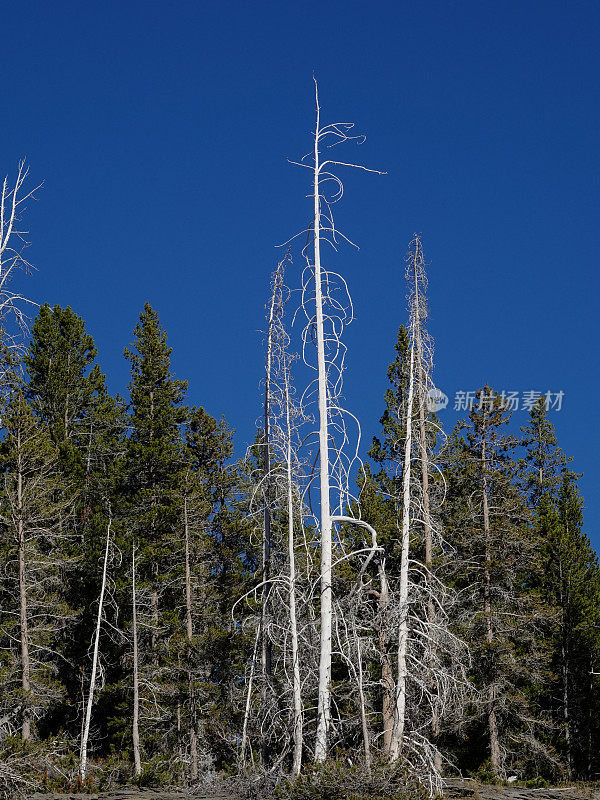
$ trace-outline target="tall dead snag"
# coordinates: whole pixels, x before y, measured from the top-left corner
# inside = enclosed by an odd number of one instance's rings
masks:
[[[429,474],[430,466],[430,442],[437,437],[428,429],[426,424],[431,416],[428,405],[433,387],[431,376],[433,364],[433,344],[427,329],[428,308],[427,303],[427,276],[420,234],[415,233],[411,247],[412,255],[408,262],[407,277],[411,291],[414,317],[414,342],[416,359],[415,363],[417,384],[418,422],[418,450],[420,461],[421,497],[420,513],[423,528],[425,565],[425,580],[427,591],[427,619],[431,633],[429,660],[429,667],[432,673],[435,669],[436,648],[435,635],[436,610],[433,585],[433,552],[434,546]],[[431,737],[433,744],[438,739],[440,732],[440,710],[438,702],[434,702],[432,710]],[[441,769],[441,754],[436,749],[435,766],[437,770]]]
[[[289,258],[289,253],[279,264],[271,283],[271,295],[267,308],[267,358],[264,431],[268,432],[268,442],[260,445],[268,450],[268,467],[263,459],[259,484],[255,487],[251,504],[251,514],[262,519],[263,555],[267,529],[269,533],[269,573],[265,574],[263,558],[262,582],[249,594],[261,593],[261,613],[256,632],[262,641],[268,640],[271,672],[263,678],[260,707],[256,712],[252,708],[252,690],[258,666],[252,661],[247,689],[241,756],[243,763],[249,738],[250,716],[258,717],[263,755],[272,751],[277,753],[276,764],[291,754],[292,774],[299,775],[303,746],[303,710],[301,686],[300,647],[298,630],[299,596],[299,582],[296,570],[296,528],[300,515],[299,464],[297,456],[298,440],[298,427],[305,419],[301,405],[295,400],[290,366],[295,357],[289,350],[290,338],[285,326],[284,309],[290,293],[284,283],[284,267]],[[270,683],[271,674],[277,682],[280,696],[278,701]],[[271,614],[270,607],[288,610],[287,614]],[[288,714],[290,722],[282,729],[282,721]],[[265,590],[269,592],[265,609]]]
[[[365,137],[350,135],[353,123],[337,123],[321,126],[318,86],[315,79],[316,124],[313,143],[312,164],[299,163],[312,171],[313,191],[312,249],[309,243],[304,250],[307,266],[303,279],[303,307],[308,320],[304,333],[304,352],[306,361],[306,346],[316,340],[317,362],[316,390],[318,411],[319,476],[320,588],[320,635],[317,725],[314,753],[315,761],[321,762],[326,758],[328,750],[328,735],[331,723],[331,690],[333,601],[332,582],[333,523],[344,518],[344,510],[351,498],[348,477],[348,463],[343,454],[343,448],[348,442],[343,410],[340,403],[345,351],[341,338],[344,326],[352,320],[352,306],[344,279],[338,274],[322,266],[321,243],[328,242],[336,251],[340,239],[350,241],[336,229],[331,206],[343,196],[342,181],[331,171],[339,166],[356,168],[371,172],[379,172],[351,163],[329,159],[321,160],[321,147],[329,148],[351,141],[362,143]],[[331,494],[334,489],[339,496],[336,502],[338,514],[332,515]],[[331,182],[335,188],[332,193],[326,190]],[[333,460],[329,453],[333,441]]]
[[[263,490],[264,496],[263,509],[262,568],[261,618],[260,626],[262,651],[261,655],[263,706],[266,707],[272,668],[272,647],[270,639],[269,612],[269,605],[271,566],[271,505],[272,501],[271,480],[271,425],[270,420],[271,410],[273,343],[275,316],[281,313],[281,309],[276,307],[276,303],[280,301],[283,267],[280,263],[273,278],[273,289],[267,317],[267,339],[264,404],[263,455]],[[263,764],[266,764],[268,756],[265,738],[261,743]]]
[[[384,462],[389,456],[400,481],[388,480],[388,490],[398,490],[396,502],[399,513],[400,549],[399,575],[390,575],[389,597],[385,607],[385,621],[397,623],[397,671],[395,685],[394,721],[387,751],[392,762],[402,756],[413,764],[416,773],[429,782],[432,792],[439,788],[441,757],[436,745],[442,717],[451,715],[469,689],[465,676],[469,659],[465,645],[450,630],[449,611],[454,602],[454,593],[441,581],[434,562],[435,553],[450,559],[450,550],[444,545],[439,509],[443,501],[444,487],[439,478],[431,480],[436,468],[433,451],[440,430],[430,404],[436,402],[432,378],[432,344],[427,331],[427,281],[420,237],[416,234],[411,243],[406,265],[410,320],[407,338],[402,329],[398,342],[398,361],[390,375],[395,375],[397,393],[389,392],[388,403],[396,398],[399,407],[387,409],[385,444],[378,444],[377,460]],[[391,422],[390,413],[397,418]]]
[[[20,216],[24,204],[28,198],[32,197],[36,189],[25,193],[23,188],[30,171],[23,159],[18,164],[17,175],[13,186],[9,186],[8,177],[4,178],[0,200],[0,325],[4,347],[14,347],[17,343],[16,334],[27,331],[26,318],[23,308],[23,303],[32,303],[19,293],[11,290],[10,284],[15,272],[19,270],[29,271],[32,267],[23,255],[28,243],[25,238],[26,232],[19,227]],[[13,317],[15,328],[11,331],[8,327],[8,317]]]
[[[297,606],[298,585],[296,571],[295,546],[295,523],[299,501],[296,452],[297,448],[296,433],[299,422],[304,421],[304,415],[301,406],[294,402],[292,397],[293,389],[291,375],[291,364],[293,357],[289,351],[289,336],[284,326],[282,314],[278,313],[276,320],[275,353],[277,360],[279,378],[278,395],[280,417],[278,444],[279,456],[285,464],[285,492],[287,516],[287,522],[289,630],[291,651],[293,714],[292,737],[293,741],[292,774],[295,778],[300,774],[303,748],[303,711]],[[275,291],[278,295],[278,307],[284,310],[283,261],[279,270],[281,278],[275,285]]]
[[[326,361],[325,356],[325,334],[324,329],[322,276],[320,246],[321,228],[320,160],[319,145],[321,134],[317,85],[315,81],[316,113],[316,124],[314,144],[314,181],[313,185],[314,217],[313,229],[315,296],[318,376],[320,495],[321,564],[320,655],[317,724],[315,751],[315,761],[323,761],[327,754],[327,736],[330,724],[331,710],[331,700],[330,691],[332,648],[332,528],[330,508],[329,439],[328,427],[329,423]]]
[[[393,761],[398,758],[403,742],[405,724],[406,702],[407,656],[409,625],[409,565],[411,502],[410,492],[411,482],[412,450],[413,445],[412,428],[414,393],[414,322],[411,318],[411,338],[408,394],[406,412],[406,435],[403,471],[402,515],[401,528],[401,558],[398,603],[399,627],[398,631],[397,672],[394,725],[390,745],[390,756]]]

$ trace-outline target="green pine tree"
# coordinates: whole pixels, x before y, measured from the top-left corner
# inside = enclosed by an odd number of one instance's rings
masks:
[[[515,456],[517,440],[505,431],[510,416],[498,395],[489,386],[478,391],[467,421],[458,424],[449,440],[447,476],[449,490],[445,513],[446,537],[453,548],[456,561],[454,580],[460,602],[456,618],[459,634],[469,643],[472,660],[472,678],[480,693],[481,701],[466,712],[464,721],[469,732],[466,748],[459,757],[461,767],[473,769],[487,761],[493,777],[503,777],[509,767],[523,774],[528,770],[553,770],[553,754],[547,743],[547,724],[538,700],[540,691],[549,676],[549,656],[546,644],[550,612],[540,593],[541,563],[541,544],[531,521],[529,511],[517,482],[519,464]]]
[[[600,572],[597,556],[583,530],[583,502],[577,487],[578,475],[566,466],[569,460],[558,446],[554,427],[548,418],[543,396],[532,409],[529,424],[523,429],[526,454],[523,463],[523,482],[528,491],[536,529],[543,544],[542,592],[548,603],[556,609],[556,623],[552,638],[554,679],[547,689],[547,702],[555,722],[557,733],[555,738],[558,751],[563,754],[567,776],[591,777],[598,763],[596,757],[599,730],[595,710],[600,709],[600,686],[592,668],[600,650]]]
[[[101,566],[108,511],[116,478],[115,472],[124,425],[122,403],[108,396],[104,376],[96,363],[97,351],[92,337],[86,330],[84,320],[69,307],[43,305],[33,325],[30,347],[24,358],[29,379],[26,391],[33,407],[46,426],[58,453],[58,465],[62,476],[61,501],[73,506],[73,515],[60,522],[65,533],[62,558],[71,565],[63,583],[65,602],[79,611],[64,634],[61,679],[66,686],[68,699],[61,716],[69,720],[69,732],[76,737],[79,733],[85,680],[89,664],[89,649],[94,629],[95,611],[101,579]],[[56,727],[64,727],[64,721],[57,713]]]
[[[129,425],[130,435],[126,444],[124,471],[124,498],[128,545],[125,551],[130,553],[134,545],[137,549],[137,580],[139,619],[138,637],[141,694],[140,717],[140,736],[146,758],[157,756],[168,747],[178,748],[177,733],[178,721],[177,648],[172,646],[180,627],[179,610],[182,599],[177,589],[181,535],[182,506],[180,490],[183,466],[180,426],[187,413],[182,404],[188,384],[173,377],[170,364],[171,350],[167,344],[167,336],[154,309],[146,302],[134,332],[135,346],[124,351],[131,368]]]
[[[73,615],[65,601],[63,584],[69,568],[64,549],[65,522],[71,510],[69,500],[65,501],[63,476],[59,467],[58,451],[47,426],[35,413],[26,399],[23,384],[14,369],[11,380],[13,388],[3,399],[0,411],[5,434],[0,449],[0,469],[2,476],[0,487],[0,519],[3,568],[0,601],[2,623],[0,627],[2,684],[0,707],[14,727],[18,719],[21,738],[26,740],[47,735],[51,717],[63,699],[65,689],[60,679],[61,649],[65,630]]]

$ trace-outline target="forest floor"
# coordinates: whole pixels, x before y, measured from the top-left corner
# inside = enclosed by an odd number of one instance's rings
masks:
[[[35,793],[28,796],[26,800],[228,800],[227,794],[215,792],[210,794],[194,793],[174,789],[124,788],[104,792],[90,793],[75,793],[71,792],[61,793],[57,792],[51,793]]]
[[[445,800],[600,800],[600,788],[581,785],[575,785],[570,787],[533,789],[510,785],[488,785],[469,780],[449,779],[446,783],[446,789],[444,793]],[[123,788],[110,791],[90,794],[70,793],[35,793],[29,796],[28,800],[229,800],[227,793],[216,790],[210,793],[188,792],[180,790]]]

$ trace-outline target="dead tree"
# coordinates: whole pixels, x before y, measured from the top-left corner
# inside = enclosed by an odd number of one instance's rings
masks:
[[[23,305],[31,302],[25,296],[11,288],[11,282],[16,272],[20,270],[27,272],[33,268],[25,257],[24,252],[27,246],[26,233],[20,226],[21,213],[25,202],[34,195],[35,189],[28,191],[23,189],[30,170],[23,159],[18,164],[17,174],[14,184],[10,185],[7,177],[4,178],[0,200],[0,325],[4,347],[13,348],[22,344],[19,335],[27,331],[27,319]],[[15,325],[11,327],[10,317]]]
[[[393,761],[401,756],[412,763],[417,773],[428,782],[433,791],[438,789],[441,757],[436,745],[442,716],[450,714],[471,691],[465,673],[469,662],[466,645],[451,632],[449,614],[455,600],[454,593],[441,581],[434,568],[434,552],[447,559],[453,556],[444,541],[439,512],[446,491],[432,451],[442,431],[428,406],[428,401],[433,396],[432,367],[432,343],[427,332],[427,280],[420,236],[415,235],[408,253],[406,271],[410,316],[407,362],[407,387],[405,407],[396,409],[405,437],[394,449],[402,454],[398,470],[401,477],[401,493],[397,499],[401,552],[399,577],[390,586],[386,619],[396,618],[398,629],[394,722],[388,753]]]
[[[307,401],[314,392],[318,412],[319,511],[317,519],[320,539],[320,625],[319,678],[316,737],[314,752],[315,761],[322,762],[327,756],[329,731],[331,724],[331,686],[333,606],[332,577],[333,553],[333,526],[335,522],[349,521],[345,511],[354,499],[349,488],[349,472],[358,459],[356,447],[350,457],[345,454],[349,443],[346,419],[350,418],[357,423],[359,442],[361,429],[356,418],[344,411],[341,404],[342,377],[346,348],[342,341],[343,328],[353,319],[352,303],[342,276],[322,264],[322,244],[329,243],[335,251],[340,241],[352,242],[336,228],[331,206],[343,196],[343,184],[333,170],[340,166],[381,173],[353,163],[321,157],[321,150],[349,142],[362,143],[365,137],[351,135],[353,123],[335,123],[322,126],[317,84],[315,79],[316,124],[313,142],[312,163],[294,162],[312,171],[313,220],[308,230],[309,241],[303,251],[307,264],[303,275],[302,306],[307,319],[303,337],[304,362],[311,364],[306,350],[314,342],[316,346],[316,380],[303,395]],[[332,493],[337,495],[332,509]],[[332,192],[328,191],[330,183],[335,187]]]
[[[268,453],[268,461],[263,458],[260,479],[253,492],[250,507],[253,516],[262,518],[263,556],[262,581],[250,594],[261,594],[261,613],[257,628],[262,642],[269,641],[269,673],[265,674],[264,646],[261,662],[262,682],[260,707],[253,712],[252,691],[258,669],[253,661],[247,686],[241,758],[244,763],[251,714],[257,719],[260,730],[264,766],[270,742],[277,745],[277,763],[287,755],[287,748],[280,743],[282,736],[289,736],[293,775],[299,774],[303,747],[303,709],[301,683],[300,648],[298,630],[299,583],[296,570],[296,528],[299,517],[300,491],[298,487],[300,465],[297,458],[298,428],[304,420],[303,410],[295,399],[291,373],[291,364],[295,357],[289,350],[290,338],[284,322],[284,308],[290,294],[284,283],[284,268],[289,259],[289,253],[279,264],[271,283],[271,296],[268,306],[267,360],[264,427],[262,435],[268,434],[268,441],[260,444]],[[269,679],[273,671],[279,686],[285,685],[284,708],[289,691],[290,726],[285,730],[279,730],[280,724],[274,720],[282,715]],[[269,610],[270,603],[277,608],[287,608],[287,616],[274,619]],[[274,523],[277,530],[276,548],[272,539]],[[268,534],[269,539],[267,552],[264,544]],[[265,561],[265,552],[269,553],[269,561]],[[265,589],[269,592],[265,602]],[[264,572],[267,563],[270,571]],[[282,523],[285,519],[285,533]]]

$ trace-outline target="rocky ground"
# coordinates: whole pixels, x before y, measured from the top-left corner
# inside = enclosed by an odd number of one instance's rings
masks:
[[[26,800],[228,800],[226,795],[213,793],[209,795],[197,794],[191,794],[176,790],[161,790],[128,788],[129,789],[117,789],[112,791],[88,794],[76,793],[51,793],[47,794],[35,793],[29,796]]]
[[[451,779],[446,782],[445,797],[449,800],[600,800],[600,789],[578,786],[558,788],[528,789],[516,786],[503,786],[485,785],[466,780]],[[225,793],[214,792],[210,794],[195,793],[191,794],[175,790],[160,790],[128,788],[94,794],[60,793],[42,794],[38,793],[31,795],[28,800],[230,800]]]
[[[537,789],[525,788],[513,785],[504,786],[486,785],[467,780],[449,779],[446,783],[444,797],[448,800],[600,800],[600,789],[592,789],[588,787],[578,786],[559,788],[547,788]]]

